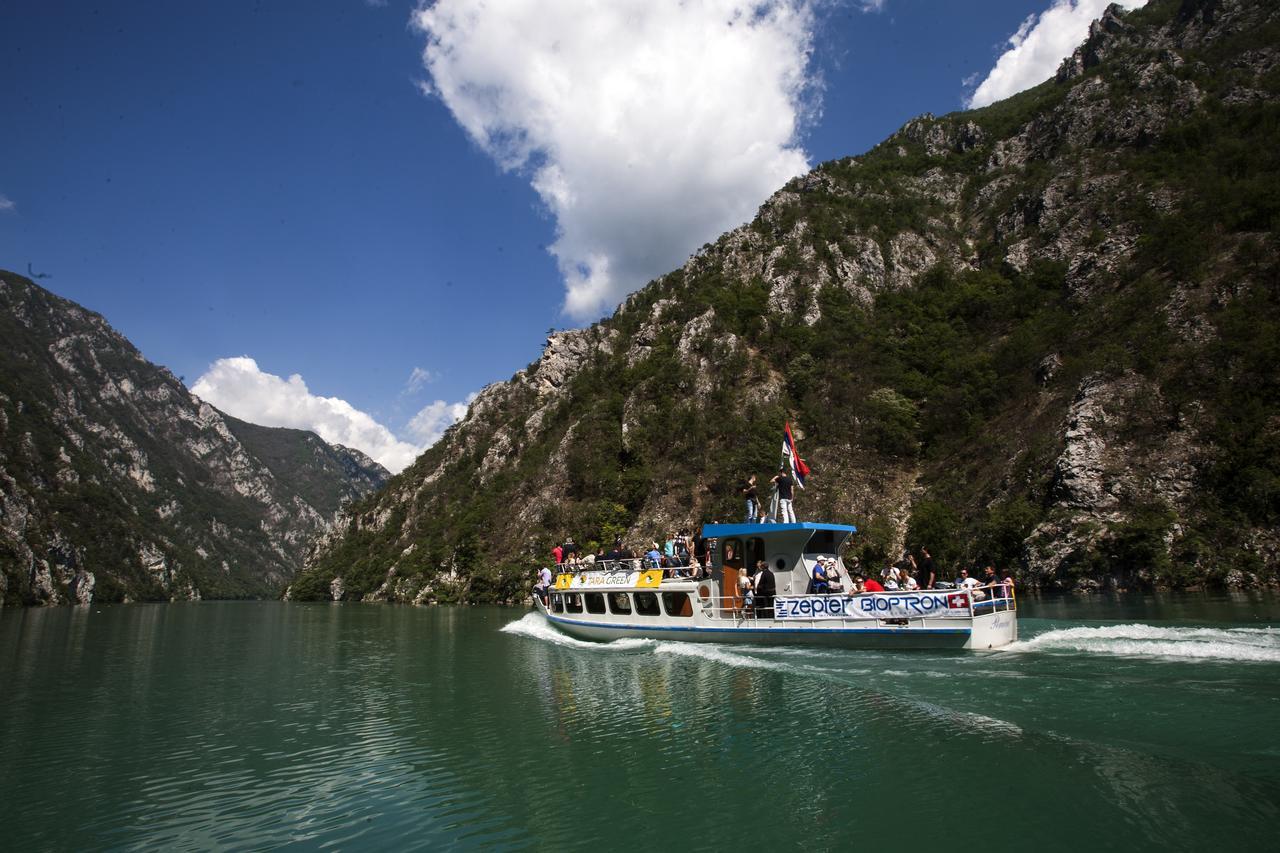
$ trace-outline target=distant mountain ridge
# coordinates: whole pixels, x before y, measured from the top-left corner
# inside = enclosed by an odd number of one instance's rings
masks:
[[[1275,584],[1280,560],[1280,305],[1280,7],[1257,0],[1157,0],[1131,13],[1110,6],[1053,80],[982,110],[916,118],[867,154],[825,163],[777,192],[750,223],[707,245],[684,266],[634,293],[613,316],[585,329],[552,334],[540,360],[479,394],[465,418],[383,490],[352,505],[338,528],[321,539],[290,593],[295,597],[408,601],[509,600],[526,595],[530,571],[566,533],[590,544],[621,536],[638,545],[678,527],[740,516],[737,481],[777,466],[782,422],[790,420],[815,474],[796,502],[800,517],[856,522],[863,530],[853,546],[870,567],[925,544],[946,573],[981,560],[1012,568],[1027,585],[1065,588]]]
[[[0,603],[15,604],[274,596],[297,571],[309,542],[327,528],[344,504],[381,486],[389,472],[360,452],[329,445],[311,432],[263,427],[233,419],[195,397],[168,370],[151,364],[99,315],[52,294],[20,275],[0,270],[0,494]]]

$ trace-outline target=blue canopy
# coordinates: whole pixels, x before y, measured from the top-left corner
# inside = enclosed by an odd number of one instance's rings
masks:
[[[766,524],[752,523],[705,524],[702,530],[703,538],[717,538],[759,536],[799,530],[820,531],[832,531],[847,534],[857,533],[856,526],[824,523],[804,522],[795,523]]]

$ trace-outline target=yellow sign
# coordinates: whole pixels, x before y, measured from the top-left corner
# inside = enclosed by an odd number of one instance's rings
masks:
[[[563,573],[556,576],[555,588],[561,590],[570,588],[574,578],[574,575],[569,573]]]
[[[658,588],[662,579],[662,570],[649,570],[641,573],[635,585],[640,588]]]

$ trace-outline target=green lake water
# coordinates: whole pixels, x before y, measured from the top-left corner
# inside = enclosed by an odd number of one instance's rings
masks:
[[[1019,644],[996,653],[871,652],[730,647],[632,640],[597,646],[564,638],[528,610],[215,602],[0,611],[0,840],[6,850],[341,848],[855,849],[1275,849],[1280,823],[1280,599],[1268,596],[1186,596],[1022,599]]]

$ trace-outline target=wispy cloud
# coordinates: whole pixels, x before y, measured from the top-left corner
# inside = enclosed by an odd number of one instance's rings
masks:
[[[466,413],[466,403],[448,404],[440,400],[424,408],[409,425],[410,441],[402,440],[372,417],[341,398],[320,396],[312,393],[301,376],[295,373],[286,379],[261,370],[253,358],[245,356],[216,360],[191,388],[194,394],[230,415],[259,425],[311,430],[328,442],[349,446],[364,452],[394,473],[401,471],[438,438],[447,427]]]
[[[565,284],[564,310],[575,319],[595,318],[649,279],[681,264],[700,244],[749,219],[760,204],[785,181],[809,167],[797,133],[816,105],[817,89],[809,63],[817,0],[616,0],[586,4],[572,0],[439,0],[416,11],[414,22],[427,41],[422,60],[430,80],[422,88],[440,98],[469,136],[503,168],[525,174],[556,220],[558,236],[551,247]],[[872,1],[859,6],[876,11],[884,4]]]
[[[966,105],[971,108],[986,106],[1043,82],[1055,73],[1060,63],[1087,37],[1090,23],[1099,17],[1112,0],[1055,0],[1049,8],[1038,15],[1034,14],[1025,19],[1014,34],[1007,41],[1008,47],[967,100]],[[1145,5],[1146,0],[1116,0],[1120,6],[1130,9]],[[972,85],[967,77],[964,85]]]
[[[10,212],[16,210],[16,203],[3,194],[0,194],[0,212]]]
[[[404,396],[410,396],[417,393],[427,384],[435,381],[439,378],[439,374],[423,368],[415,366],[412,370],[410,375],[401,393]]]

